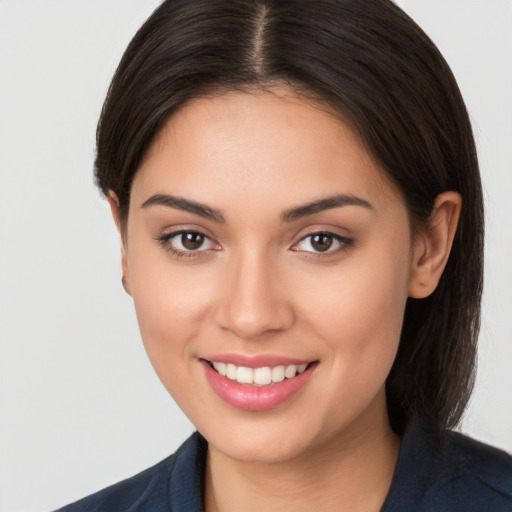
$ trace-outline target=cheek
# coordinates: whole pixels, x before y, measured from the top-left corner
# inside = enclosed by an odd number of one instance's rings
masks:
[[[130,285],[142,339],[151,362],[160,378],[168,389],[172,390],[174,381],[184,378],[189,370],[195,353],[195,342],[209,310],[208,301],[209,294],[204,286],[211,281],[211,277],[204,274],[209,272],[199,265],[183,268],[175,264],[170,264],[166,256],[148,249],[144,251],[132,251],[128,261],[130,273]]]
[[[309,326],[323,342],[326,349],[327,364],[332,365],[333,375],[337,375],[344,381],[343,385],[358,393],[365,389],[371,394],[382,387],[394,361],[398,347],[407,297],[409,268],[408,251],[403,252],[403,257],[397,256],[401,253],[390,250],[377,252],[368,251],[365,256],[354,254],[353,260],[349,260],[325,277],[323,284],[317,280],[315,286],[310,286],[310,296],[303,316],[308,319]]]
[[[390,266],[374,273],[370,268],[360,273],[355,270],[348,275],[338,276],[332,283],[334,290],[325,301],[313,300],[315,307],[315,316],[311,321],[325,348],[324,363],[329,379],[330,385],[324,387],[316,393],[318,408],[328,412],[329,423],[334,433],[340,424],[349,424],[356,418],[365,416],[365,411],[374,410],[370,405],[384,400],[384,386],[396,356],[398,348],[407,294],[406,280],[402,278],[403,271]]]

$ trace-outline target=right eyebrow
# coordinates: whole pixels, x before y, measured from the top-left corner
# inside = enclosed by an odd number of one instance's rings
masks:
[[[155,194],[149,198],[142,204],[141,208],[144,208],[155,205],[159,205],[173,208],[181,210],[221,223],[225,223],[225,219],[220,212],[204,204],[179,197],[166,194]]]

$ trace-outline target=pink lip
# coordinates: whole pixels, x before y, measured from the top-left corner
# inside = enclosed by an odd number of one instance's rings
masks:
[[[251,356],[240,354],[218,354],[216,355],[212,355],[202,356],[201,359],[214,362],[222,362],[228,364],[233,364],[237,366],[242,366],[250,368],[269,367],[273,367],[282,365],[286,366],[291,365],[297,365],[308,364],[312,362],[311,360],[305,360],[269,354],[263,354]]]
[[[199,360],[204,369],[207,380],[215,393],[225,402],[237,408],[249,411],[261,411],[274,408],[282,404],[288,400],[306,385],[318,363],[313,363],[302,373],[293,378],[285,380],[281,382],[259,387],[251,385],[243,384],[231,380],[226,377],[222,376],[211,367],[205,359]],[[248,366],[247,361],[239,366],[247,365],[247,367],[278,366],[274,364],[266,363],[262,365]],[[281,364],[298,364],[296,363],[283,363],[280,357]],[[224,358],[220,361],[226,362]],[[213,359],[215,362],[219,359]]]

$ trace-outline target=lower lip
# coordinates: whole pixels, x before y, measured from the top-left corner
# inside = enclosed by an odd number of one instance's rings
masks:
[[[310,364],[304,372],[290,379],[286,379],[281,382],[263,386],[256,386],[245,384],[241,384],[226,377],[222,376],[217,372],[205,361],[201,359],[201,363],[205,371],[206,377],[214,392],[223,400],[227,403],[237,408],[250,411],[261,411],[274,408],[282,404],[287,401],[301,389],[302,389],[309,379],[314,369],[318,365],[315,363]]]

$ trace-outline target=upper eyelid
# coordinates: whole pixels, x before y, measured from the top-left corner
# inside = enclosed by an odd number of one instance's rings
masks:
[[[328,250],[324,252],[319,252],[303,250],[298,250],[297,252],[309,253],[316,256],[326,256],[332,255],[336,253],[340,250],[347,249],[353,246],[355,242],[354,238],[345,236],[331,231],[325,230],[316,230],[303,235],[297,241],[292,244],[291,249],[298,246],[302,242],[308,238],[312,237],[316,235],[323,234],[329,235],[340,244],[339,246]]]
[[[209,240],[211,242],[218,244],[218,243],[214,238],[200,230],[192,229],[179,229],[177,230],[168,232],[156,237],[159,240],[169,240],[180,235],[188,233],[198,234]]]
[[[320,233],[329,233],[334,234],[340,236],[344,236],[348,237],[352,236],[353,231],[347,226],[336,222],[309,222],[298,228],[295,232],[295,236],[306,236],[311,234]]]
[[[165,232],[161,235],[159,236],[164,237],[166,237],[171,238],[180,234],[187,233],[194,233],[202,235],[208,238],[211,238],[211,236],[203,232],[202,230],[198,229],[187,229],[182,228],[178,229],[174,229],[167,232]]]
[[[295,245],[303,241],[308,238],[312,237],[316,235],[327,235],[332,236],[332,238],[338,241],[342,242],[353,241],[353,239],[343,235],[328,231],[315,231],[302,236],[293,244]]]
[[[339,239],[349,240],[353,239],[353,235],[346,229],[331,227],[320,227],[311,229],[303,230],[293,237],[298,241],[296,243],[305,239],[306,238],[319,234],[327,234]],[[345,233],[340,233],[341,230]]]
[[[186,233],[196,233],[200,234],[213,241],[216,241],[215,237],[206,229],[202,227],[191,225],[180,225],[178,226],[169,226],[160,230],[160,233],[155,236],[156,239],[171,238],[179,234]]]
[[[316,229],[318,230],[313,230],[308,232],[304,234],[299,237],[299,240],[303,240],[305,238],[312,236],[321,234],[332,235],[332,236],[337,238],[348,239],[349,237],[333,231],[332,230],[324,229]]]

